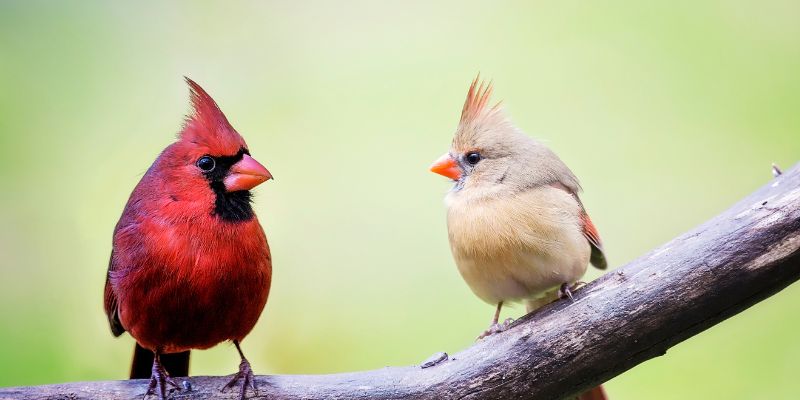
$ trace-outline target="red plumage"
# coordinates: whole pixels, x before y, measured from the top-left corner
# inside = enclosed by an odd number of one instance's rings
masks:
[[[105,310],[115,336],[127,330],[140,346],[156,354],[150,391],[159,384],[163,398],[165,376],[158,376],[157,365],[160,354],[207,348],[231,339],[239,348],[239,343],[254,327],[266,303],[271,283],[271,257],[265,234],[250,206],[250,189],[271,177],[266,169],[250,157],[247,144],[230,124],[215,102],[199,85],[188,79],[193,110],[177,140],[161,153],[133,191],[114,231],[112,252],[105,289]],[[233,379],[244,378],[246,387],[252,374],[248,366]]]

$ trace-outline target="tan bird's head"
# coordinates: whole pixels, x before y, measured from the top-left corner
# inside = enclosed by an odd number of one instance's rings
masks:
[[[453,192],[470,191],[474,195],[478,194],[491,195],[502,193],[514,193],[533,187],[560,182],[576,193],[580,190],[577,179],[561,160],[548,148],[540,142],[526,135],[510,121],[500,103],[490,106],[489,103],[493,85],[484,83],[476,77],[469,89],[458,126],[449,151],[433,163],[430,170],[455,181]]]

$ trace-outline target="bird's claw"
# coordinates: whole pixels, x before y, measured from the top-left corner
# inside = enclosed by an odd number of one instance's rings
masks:
[[[239,371],[233,375],[231,380],[222,388],[223,392],[235,386],[240,379],[244,379],[240,394],[240,400],[244,400],[245,399],[248,386],[252,389],[255,395],[258,395],[254,374],[249,363],[246,359],[243,358],[239,366]]]
[[[159,400],[166,400],[167,396],[167,392],[166,385],[168,384],[180,392],[181,388],[175,380],[171,378],[161,364],[154,364],[152,373],[148,389],[143,398],[145,398],[150,395],[156,395],[156,389],[158,389],[158,396]]]
[[[484,338],[504,331],[508,329],[514,321],[512,318],[508,318],[501,323],[494,323],[486,330],[478,336],[476,340],[480,340]]]
[[[586,285],[586,282],[578,281],[571,286],[567,283],[562,284],[559,289],[559,299],[569,299],[570,301],[574,301],[574,297],[572,292]]]
[[[565,283],[564,283],[560,286],[559,291],[559,299],[569,299],[570,301],[574,301],[574,297],[569,286],[569,284]]]

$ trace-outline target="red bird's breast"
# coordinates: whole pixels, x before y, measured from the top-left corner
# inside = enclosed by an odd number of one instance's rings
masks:
[[[115,231],[107,294],[111,290],[121,324],[143,347],[168,353],[207,348],[227,340],[241,340],[252,330],[266,304],[271,282],[271,256],[265,235],[255,216],[245,221],[227,221],[214,214],[208,194],[191,196],[187,193],[152,195],[161,192],[157,179],[152,179],[150,170],[134,192]]]

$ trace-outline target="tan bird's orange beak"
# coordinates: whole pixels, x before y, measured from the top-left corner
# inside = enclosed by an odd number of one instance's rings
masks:
[[[234,164],[230,169],[229,175],[223,181],[227,192],[232,192],[245,190],[249,190],[266,181],[273,178],[269,171],[262,165],[248,154],[244,154],[242,160]]]
[[[461,171],[456,161],[451,156],[448,152],[434,162],[430,167],[430,171],[444,176],[454,180],[459,180],[461,176]]]

